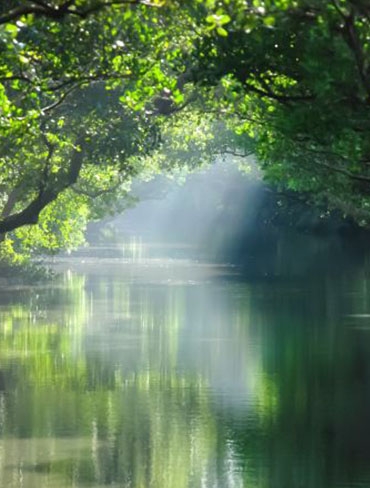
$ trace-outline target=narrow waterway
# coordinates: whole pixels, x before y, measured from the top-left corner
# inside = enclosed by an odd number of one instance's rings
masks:
[[[232,266],[192,260],[187,249],[164,249],[133,242],[128,246],[95,250],[56,261],[55,267],[61,274],[60,279],[39,287],[3,286],[0,293],[0,486],[10,488],[69,488],[73,487],[156,488],[318,488],[370,487],[370,269],[364,261],[331,262],[339,257],[329,251],[321,253],[320,270],[300,263],[299,272],[289,249],[279,248],[274,272],[261,270],[271,255],[260,261],[254,273]]]

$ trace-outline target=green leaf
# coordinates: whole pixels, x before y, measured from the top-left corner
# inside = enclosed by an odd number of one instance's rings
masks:
[[[217,30],[217,32],[220,36],[225,37],[229,34],[228,33],[225,29],[221,27],[217,27],[216,32]]]
[[[210,15],[206,17],[206,22],[212,24],[216,24],[215,17],[214,15]]]
[[[265,26],[269,27],[273,27],[274,26],[276,21],[275,17],[270,15],[263,18],[263,22]]]

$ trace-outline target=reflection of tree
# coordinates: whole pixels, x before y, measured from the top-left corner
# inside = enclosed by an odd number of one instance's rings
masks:
[[[14,470],[24,470],[24,477],[36,472],[44,475],[50,480],[60,474],[68,485],[98,482],[99,486],[120,483],[124,486],[187,487],[193,478],[195,486],[199,486],[201,477],[206,473],[215,445],[215,425],[210,412],[207,397],[200,395],[199,387],[190,379],[182,378],[182,386],[190,385],[181,389],[171,386],[171,381],[156,382],[148,387],[141,377],[137,381],[111,391],[63,391],[63,398],[58,391],[43,390],[36,392],[28,390],[13,397],[6,409],[6,424],[9,428],[13,421],[24,420],[10,433],[17,436],[6,443],[6,452],[2,459],[0,474],[6,480],[6,467],[14,462]],[[9,411],[12,401],[18,400],[16,413]]]
[[[4,440],[0,444],[0,486],[22,486],[14,480],[21,471],[28,488],[43,486],[105,486],[141,488],[190,488],[205,487],[330,488],[369,479],[370,427],[368,416],[370,405],[370,345],[366,330],[366,317],[359,323],[350,311],[367,312],[370,306],[366,273],[314,279],[298,286],[295,281],[216,282],[187,286],[187,277],[164,276],[159,283],[145,284],[122,277],[122,268],[113,272],[94,272],[94,279],[71,276],[68,286],[30,293],[27,307],[14,299],[12,305],[1,309],[2,326],[0,338],[0,431]]]
[[[207,381],[213,377],[204,369],[200,355],[205,352],[204,361],[210,361],[214,342],[207,343],[204,351],[193,351],[196,367],[190,368],[183,356],[180,339],[185,327],[199,325],[203,318],[199,302],[189,316],[189,295],[184,286],[158,286],[153,289],[101,278],[90,284],[72,274],[66,287],[57,287],[30,293],[1,311],[0,366],[5,378],[4,390],[0,395],[0,428],[4,440],[0,444],[0,485],[21,487],[21,477],[28,487],[104,485],[163,488],[199,486],[219,482],[218,465],[228,466],[227,456],[232,457],[232,447],[223,448],[224,439],[219,436]],[[213,323],[212,334],[221,334],[222,321]],[[211,331],[203,328],[200,332],[205,335]],[[201,295],[208,305],[209,297]],[[238,476],[230,471],[229,477]],[[219,350],[215,357],[222,357]]]
[[[327,276],[303,284],[294,282],[258,284],[248,288],[250,297],[250,315],[256,319],[251,322],[251,336],[260,340],[264,379],[258,384],[263,391],[256,396],[258,404],[252,415],[242,418],[228,417],[222,427],[225,437],[232,441],[235,452],[244,468],[244,486],[328,488],[353,485],[366,486],[370,478],[369,460],[370,456],[370,423],[368,414],[370,407],[370,343],[367,329],[369,321],[366,317],[370,304],[368,291],[369,279],[363,271],[357,274],[338,274],[332,279]]]
[[[75,361],[71,361],[71,346],[81,347],[81,327],[86,321],[88,313],[86,307],[83,287],[84,281],[81,277],[67,275],[65,283],[58,286],[44,289],[29,290],[22,293],[21,299],[25,302],[15,303],[7,309],[2,309],[0,313],[0,354],[1,360],[0,365],[4,380],[4,388],[33,387],[58,385],[58,387],[76,382],[80,384],[83,374],[83,366]],[[11,378],[11,384],[9,384],[9,374]]]

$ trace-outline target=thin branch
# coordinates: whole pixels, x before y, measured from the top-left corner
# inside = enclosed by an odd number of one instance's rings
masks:
[[[110,80],[117,79],[121,80],[129,78],[129,75],[111,74],[97,74],[95,75],[83,76],[79,78],[72,78],[52,87],[49,88],[50,91],[57,91],[68,86],[72,84],[72,86],[63,93],[58,100],[47,106],[41,109],[41,113],[46,113],[56,108],[61,105],[70,93],[77,89],[94,82]]]
[[[63,20],[68,15],[75,15],[81,18],[84,18],[103,9],[115,6],[142,5],[150,7],[158,7],[161,5],[144,0],[122,0],[98,1],[84,9],[78,9],[74,7],[74,1],[69,0],[59,6],[52,6],[40,0],[31,2],[29,5],[19,6],[0,16],[0,25],[15,21],[19,19],[23,16],[33,14],[33,15],[45,17],[56,21]]]
[[[112,193],[113,192],[119,188],[121,184],[121,182],[119,182],[111,187],[104,189],[95,191],[91,191],[84,189],[78,188],[74,186],[73,185],[71,189],[77,194],[86,196],[92,199],[95,199],[106,194]]]
[[[333,172],[344,175],[345,176],[352,180],[361,182],[370,183],[370,176],[368,176],[360,174],[355,174],[348,170],[347,169],[332,165],[324,162],[320,160],[320,161],[314,159],[314,160],[311,161],[317,166],[319,166],[327,169]]]
[[[365,175],[359,174],[354,174],[349,171],[342,168],[334,167],[333,166],[326,163],[318,163],[326,167],[332,171],[342,174],[353,180],[363,182],[370,183],[370,177]]]
[[[333,151],[321,149],[315,149],[308,147],[303,147],[303,151],[311,153],[311,154],[322,155],[333,158],[338,159],[340,159],[345,162],[348,163],[351,161],[346,157],[339,153]],[[300,138],[296,137],[293,141],[300,144],[304,144],[311,141],[311,139],[309,138],[300,137]]]
[[[160,7],[160,4],[153,3],[149,1],[145,0],[112,0],[110,1],[106,1],[98,2],[94,5],[86,9],[82,10],[68,9],[67,11],[68,13],[77,15],[80,17],[84,18],[103,9],[108,8],[114,6],[137,5],[143,5],[149,7]]]
[[[23,81],[29,84],[33,84],[33,81],[29,78],[23,75],[11,75],[13,76],[0,77],[0,81],[1,83],[15,81]]]
[[[347,20],[347,16],[342,10],[338,4],[336,0],[331,0],[331,2],[330,2],[333,6],[337,12],[345,22],[346,18]]]
[[[298,102],[307,101],[311,101],[316,98],[312,95],[299,95],[295,96],[281,95],[275,93],[270,90],[263,90],[252,85],[244,80],[243,85],[249,90],[254,92],[263,97],[270,98],[282,103]]]
[[[316,158],[310,159],[316,166],[320,166],[342,175],[346,176],[352,180],[370,183],[370,176],[365,175],[361,174],[357,174],[352,172],[347,169],[336,166],[334,166],[331,164],[323,162],[321,156],[333,159],[339,159],[348,164],[352,162],[350,159],[340,154],[333,151],[321,149],[315,149],[303,146],[301,151],[320,157],[320,162]],[[308,141],[304,139],[297,139],[296,137],[295,142],[303,144]]]
[[[42,0],[32,0],[33,3],[39,5],[44,8],[49,9],[52,7],[49,4]]]
[[[41,109],[42,114],[49,112],[54,109],[61,105],[70,93],[71,93],[81,85],[76,85],[71,87],[63,93],[59,99],[51,104]]]
[[[21,17],[25,15],[33,14],[46,15],[46,9],[36,4],[33,5],[17,7],[11,10],[6,14],[0,15],[0,25],[8,23],[17,20]]]
[[[75,77],[62,81],[58,84],[49,86],[47,89],[49,91],[57,91],[66,87],[74,83],[79,85],[86,84],[98,81],[104,81],[118,79],[127,79],[131,76],[127,75],[110,73],[98,73],[94,75],[84,75],[79,77]]]
[[[235,156],[235,157],[246,158],[251,156],[254,155],[254,151],[241,153],[236,151],[229,148],[226,149],[222,149],[218,154],[222,155],[227,154]]]

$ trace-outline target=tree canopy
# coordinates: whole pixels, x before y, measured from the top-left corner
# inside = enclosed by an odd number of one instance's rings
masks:
[[[254,153],[268,180],[353,216],[363,225],[369,225],[370,144],[368,111],[370,100],[370,8],[364,0],[247,0],[189,0],[182,2],[171,0],[54,0],[24,1],[10,0],[0,5],[0,233],[8,250],[17,240],[31,250],[37,246],[54,249],[79,243],[87,220],[121,208],[133,176],[181,167],[191,167],[219,152]],[[219,138],[220,123],[227,128]]]
[[[206,73],[206,83],[221,82],[225,111],[237,116],[236,131],[248,134],[253,142],[253,148],[267,178],[295,191],[308,192],[320,201],[326,201],[331,207],[338,207],[345,213],[351,214],[364,224],[369,224],[369,159],[370,155],[369,132],[370,73],[369,69],[370,9],[368,3],[359,0],[305,1],[258,2],[241,16],[237,9],[229,8],[228,35],[202,39],[199,46],[198,65],[197,71]]]
[[[165,71],[172,63],[160,64],[165,60],[163,30],[168,13],[154,2],[147,6],[142,2],[109,2],[109,9],[105,7],[106,2],[11,2],[0,9],[0,42],[2,53],[0,72],[0,165],[1,169],[0,184],[2,208],[0,222],[0,235],[15,231],[23,244],[28,241],[30,248],[40,245],[45,249],[80,243],[82,230],[88,218],[106,211],[114,212],[116,201],[127,193],[130,178],[142,171],[142,158],[157,145],[158,135],[157,121],[139,103],[138,93],[149,97],[155,91],[159,95],[167,78]],[[38,222],[38,229],[22,228]]]

